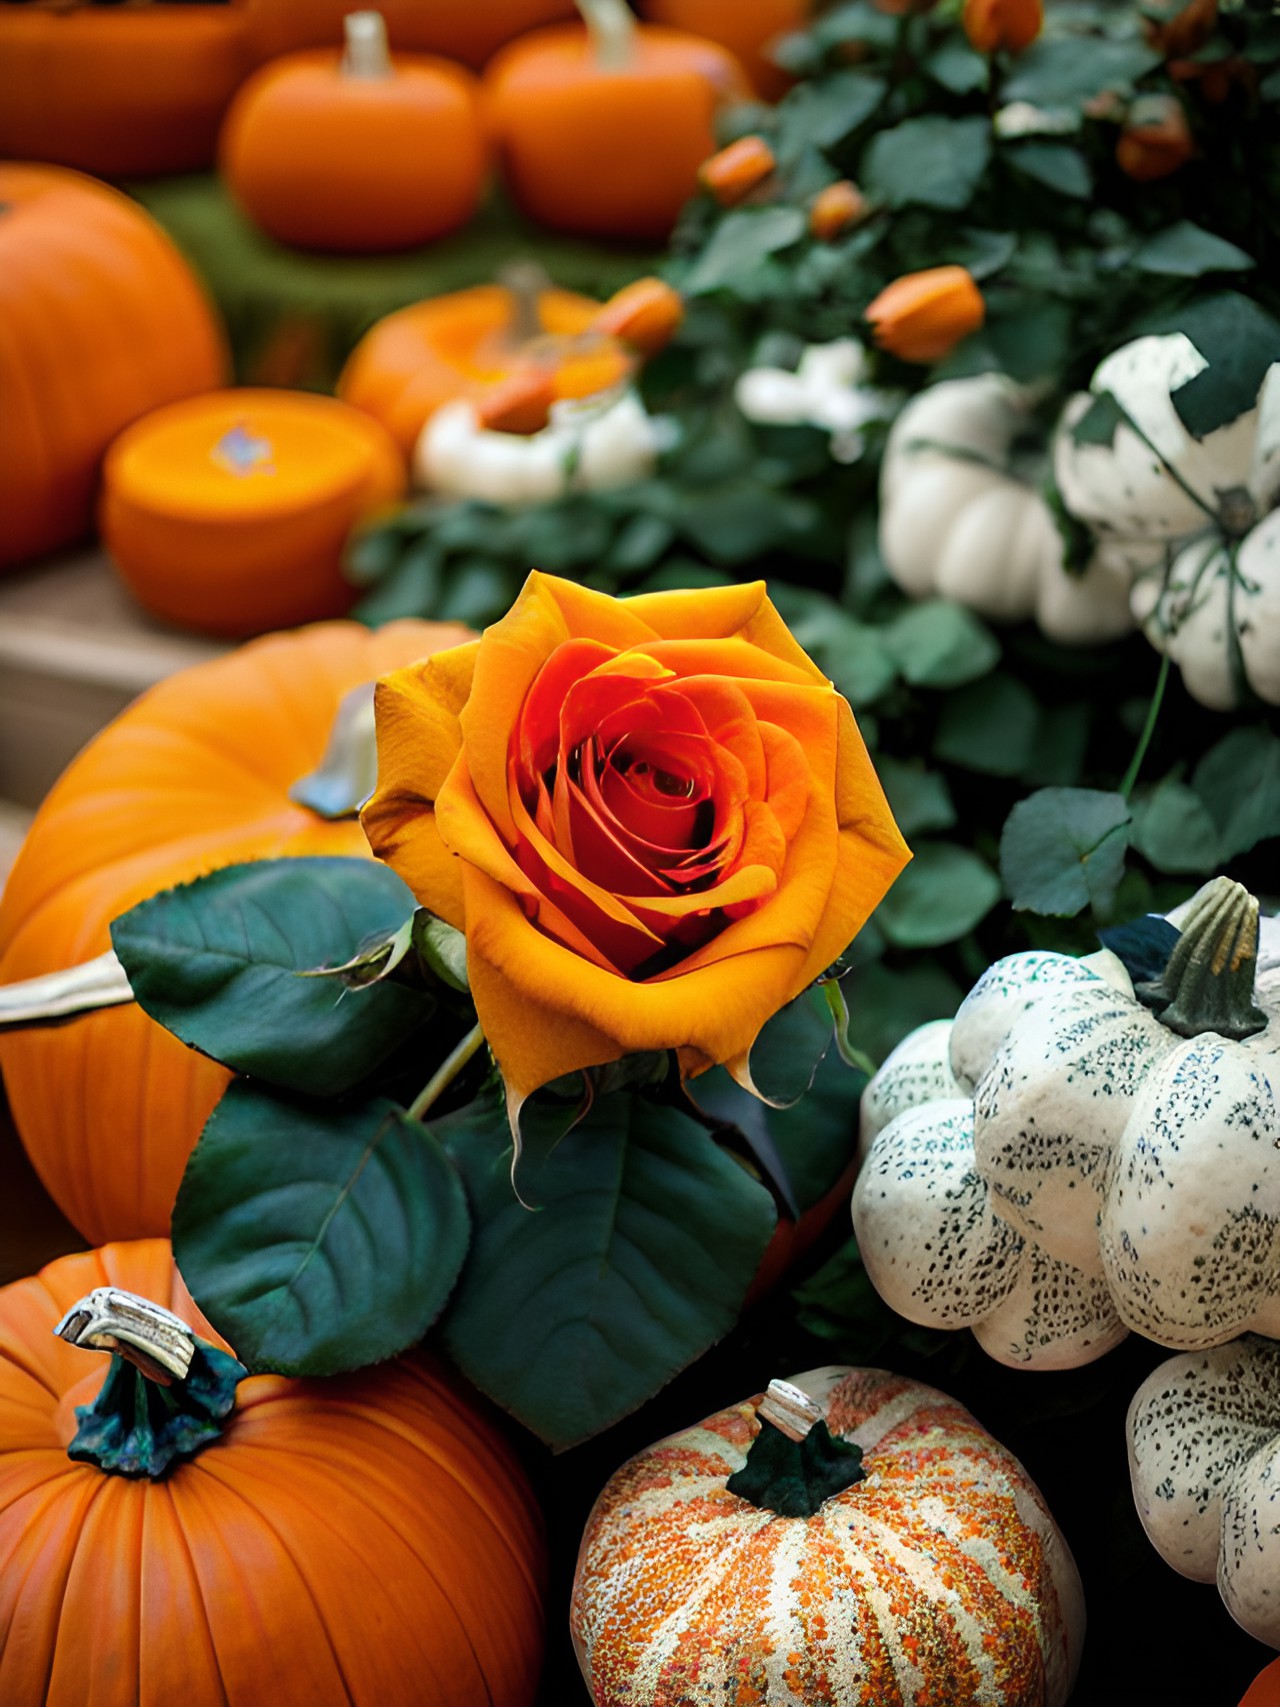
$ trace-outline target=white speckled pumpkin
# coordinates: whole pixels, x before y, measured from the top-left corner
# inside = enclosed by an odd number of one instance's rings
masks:
[[[988,374],[932,385],[908,403],[891,430],[881,469],[880,549],[893,579],[915,599],[941,594],[996,622],[1015,622],[1033,617],[1048,636],[1066,645],[1091,645],[1115,638],[1132,629],[1127,558],[1099,550],[1080,577],[1066,573],[1062,539],[1048,505],[1034,481],[1034,469],[1048,460],[1042,443],[1026,458],[1018,453],[1019,440],[1034,435],[1034,417],[1023,393],[1002,375]]]
[[[1187,1578],[1217,1584],[1230,1615],[1255,1638],[1280,1649],[1280,1344],[1250,1336],[1206,1351],[1180,1355],[1158,1366],[1138,1390],[1126,1419],[1134,1501],[1148,1536],[1165,1561]]]
[[[589,1516],[570,1606],[573,1640],[596,1707],[684,1707],[693,1702],[753,1704],[757,1707],[885,1707],[891,1702],[965,1703],[967,1707],[1061,1707],[1070,1694],[1082,1643],[1084,1606],[1075,1564],[1038,1491],[1018,1462],[955,1401],[932,1389],[877,1370],[825,1369],[771,1385],[768,1396],[731,1407],[639,1454],[612,1476]],[[861,1467],[840,1474],[838,1490],[797,1506],[765,1470],[756,1475],[749,1497],[725,1485],[766,1450],[790,1451],[860,1449]]]
[[[1130,1326],[1171,1347],[1218,1344],[1248,1329],[1280,1334],[1280,986],[1280,969],[1263,957],[1253,1006],[1257,907],[1239,886],[1219,878],[1173,918],[1184,931],[1163,979],[1136,992],[1118,959],[1106,953],[1081,961],[1050,954],[1015,955],[989,969],[963,1004],[948,1039],[953,1092],[930,1097],[928,1074],[905,1075],[892,1056],[868,1087],[865,1102],[873,1127],[885,1112],[896,1113],[875,1137],[855,1191],[852,1211],[862,1257],[873,1283],[898,1313],[930,1326],[972,1326],[984,1347],[999,1360],[1042,1368],[1073,1367],[1110,1349]]]
[[[1280,359],[1268,370],[1253,406],[1219,429],[1197,439],[1182,423],[1174,395],[1210,365],[1186,334],[1177,333],[1137,339],[1106,358],[1094,375],[1090,392],[1070,401],[1055,439],[1055,477],[1067,510],[1090,527],[1106,549],[1126,554],[1137,567],[1148,560],[1132,587],[1132,612],[1153,645],[1178,663],[1189,693],[1214,710],[1239,705],[1246,685],[1269,703],[1280,703],[1280,517],[1273,509],[1280,495]],[[1079,442],[1076,429],[1101,398],[1109,398],[1119,419],[1109,442]]]

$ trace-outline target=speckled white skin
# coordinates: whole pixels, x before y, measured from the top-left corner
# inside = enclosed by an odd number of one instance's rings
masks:
[[[1217,1581],[1225,1605],[1239,1624],[1258,1639],[1280,1649],[1280,1344],[1250,1336],[1211,1350],[1174,1357],[1158,1367],[1140,1387],[1130,1407],[1127,1422],[1130,1470],[1136,1507],[1152,1544],[1174,1569],[1196,1581]]]
[[[992,1208],[990,1194],[973,1161],[973,1103],[959,1097],[900,1114],[877,1138],[854,1191],[853,1218],[861,1257],[877,1290],[898,1313],[923,1325],[950,1329],[972,1326],[980,1343],[998,1362],[1043,1370],[1076,1367],[1101,1355],[1126,1335],[1103,1284],[1025,1242]]]
[[[1036,1003],[1064,987],[1097,982],[1103,971],[1092,963],[1100,957],[1084,960],[1053,952],[1033,950],[1005,956],[986,970],[963,1001],[952,1026],[950,1042],[950,1067],[956,1083],[970,1094],[986,1072],[1017,1021]],[[1125,977],[1115,956],[1107,956]]]
[[[900,1113],[925,1104],[964,1094],[950,1071],[949,1050],[953,1021],[944,1019],[926,1023],[912,1032],[892,1051],[865,1087],[860,1104],[859,1156],[863,1160],[878,1133]]]

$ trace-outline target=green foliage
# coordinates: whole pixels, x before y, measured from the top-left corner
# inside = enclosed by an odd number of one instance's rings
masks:
[[[967,208],[991,156],[990,126],[979,116],[955,120],[930,115],[911,119],[876,135],[862,161],[862,179],[866,190],[892,210],[915,205],[951,211]]]
[[[1018,803],[1010,814],[1001,837],[1000,851],[1002,880],[1015,908],[1068,917],[1089,905],[1104,916],[1108,914],[1123,872],[1131,821],[1130,807],[1122,795],[1078,788],[1045,788]]]

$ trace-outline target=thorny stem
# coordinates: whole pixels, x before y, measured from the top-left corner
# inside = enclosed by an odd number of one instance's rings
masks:
[[[437,1070],[407,1110],[407,1118],[421,1121],[430,1109],[484,1043],[482,1027],[478,1024],[467,1033]]]

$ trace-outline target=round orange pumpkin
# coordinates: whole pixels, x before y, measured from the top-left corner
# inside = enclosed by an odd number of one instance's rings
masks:
[[[149,612],[202,633],[235,637],[346,614],[357,592],[341,573],[341,556],[354,525],[403,495],[406,475],[395,445],[376,421],[332,398],[307,393],[243,388],[220,391],[167,406],[136,423],[114,442],[104,463],[100,522],[104,541],[130,591]]]
[[[706,37],[726,47],[738,58],[762,99],[777,100],[793,81],[768,54],[772,44],[787,34],[803,29],[812,10],[812,0],[739,0],[643,0],[640,9],[646,19]]]
[[[19,563],[72,543],[90,532],[101,460],[110,441],[128,424],[157,406],[224,384],[228,359],[222,333],[195,278],[170,240],[138,206],[116,191],[59,166],[0,164],[0,567]]]
[[[390,40],[394,48],[442,55],[478,70],[501,45],[535,27],[574,15],[574,0],[383,0],[378,8],[386,20]],[[343,17],[353,9],[352,0],[244,0],[254,55],[259,62],[306,47],[331,45],[341,38]]]
[[[1238,1707],[1280,1707],[1280,1659],[1277,1659],[1263,1669],[1255,1679],[1240,1702]]]
[[[290,55],[262,67],[241,87],[228,112],[219,144],[219,167],[235,199],[261,228],[282,242],[309,249],[349,252],[383,252],[424,244],[464,225],[474,214],[485,182],[488,159],[476,81],[463,67],[425,55],[387,55],[385,32],[377,13],[350,14],[346,54],[323,50]]]
[[[767,1396],[733,1406],[637,1455],[611,1478],[591,1511],[580,1552],[570,1611],[575,1648],[596,1707],[682,1707],[690,1700],[844,1702],[861,1707],[900,1701],[991,1707],[1064,1707],[1080,1658],[1084,1618],[1081,1584],[1069,1551],[1027,1472],[954,1399],[883,1371],[828,1368],[772,1385]],[[810,1501],[797,1498],[830,1468],[834,1472]]]
[[[564,25],[533,32],[502,49],[485,70],[484,87],[489,122],[509,189],[522,210],[541,225],[574,233],[654,242],[666,239],[682,207],[696,189],[698,165],[715,150],[714,119],[722,103],[750,97],[751,90],[738,60],[717,44],[683,32],[633,22],[620,0],[579,0],[593,27]]]
[[[329,822],[288,798],[289,787],[316,768],[325,752],[337,706],[351,688],[469,636],[457,626],[403,621],[373,633],[354,623],[334,623],[265,638],[159,683],[97,736],[67,768],[36,815],[0,900],[0,982],[11,982],[78,965],[108,950],[110,920],[159,890],[233,863],[290,855],[369,855],[368,843],[355,819]],[[90,1241],[164,1233],[187,1156],[230,1076],[223,1068],[189,1050],[132,1005],[90,1014],[53,1029],[12,1032],[0,1038],[0,1060],[16,1125],[44,1186],[70,1220]]]
[[[223,111],[250,66],[246,16],[239,5],[78,5],[73,3],[53,6],[0,4],[0,155],[58,163],[113,178],[199,170],[211,165]]]
[[[97,1287],[121,1288],[167,1307],[221,1348],[174,1271],[168,1244],[156,1239],[65,1257],[0,1293],[0,1699],[9,1707],[377,1707],[527,1707],[536,1685],[542,1639],[543,1542],[536,1506],[515,1458],[487,1419],[425,1358],[412,1356],[348,1377],[316,1382],[257,1375],[242,1381],[221,1435],[158,1481],[125,1477],[67,1457],[78,1405],[92,1400],[104,1381],[103,1362],[53,1333],[62,1314]]]

